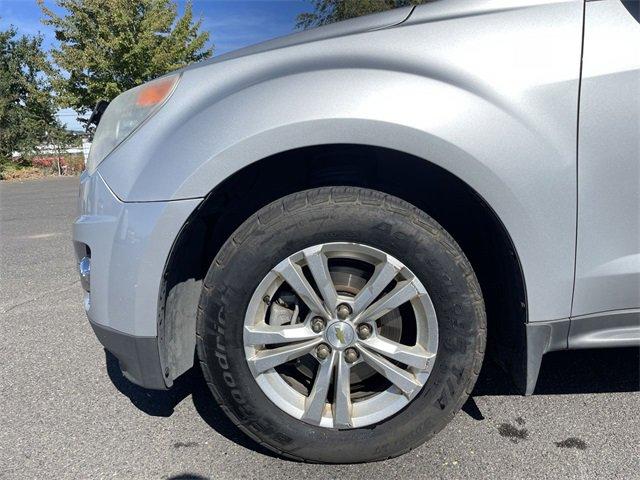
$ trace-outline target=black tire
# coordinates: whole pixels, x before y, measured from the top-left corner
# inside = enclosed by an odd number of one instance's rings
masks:
[[[381,460],[400,455],[425,442],[444,427],[461,407],[473,388],[481,367],[486,343],[486,317],[481,291],[472,267],[456,242],[440,225],[421,210],[395,197],[367,189],[351,187],[325,187],[292,194],[268,205],[245,221],[226,242],[213,261],[205,279],[198,310],[197,329],[197,352],[205,378],[217,402],[234,423],[254,440],[285,457],[312,462],[347,463]],[[439,334],[439,345],[435,365],[424,388],[403,410],[379,423],[368,427],[343,430],[316,427],[290,416],[270,401],[256,383],[246,362],[243,346],[243,325],[245,310],[257,285],[273,266],[295,252],[312,245],[337,241],[360,242],[377,248],[399,259],[417,275],[431,296],[437,315]]]

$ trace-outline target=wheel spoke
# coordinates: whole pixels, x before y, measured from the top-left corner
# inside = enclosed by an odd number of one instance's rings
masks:
[[[377,248],[354,242],[336,241],[314,245],[308,243],[305,248],[292,251],[265,275],[256,288],[246,309],[242,329],[244,354],[251,376],[267,398],[283,411],[316,430],[327,427],[343,430],[376,425],[396,414],[419,395],[429,378],[438,349],[438,327],[436,313],[428,291],[417,276],[400,260]],[[351,372],[355,375],[360,365],[376,378],[355,389],[352,403]],[[415,341],[395,336],[400,328],[407,329]],[[291,378],[297,378],[307,386],[303,388]]]
[[[417,393],[422,386],[412,373],[406,371],[398,367],[379,355],[362,348],[360,350],[363,360],[401,390],[404,395],[410,399]]]
[[[307,340],[320,336],[311,330],[307,325],[279,326],[269,325],[265,323],[251,326],[245,326],[244,341],[246,345],[269,345],[273,344],[297,342]]]
[[[311,392],[305,401],[305,410],[302,419],[308,421],[317,425],[321,422],[331,381],[333,375],[335,360],[338,355],[334,352],[331,357],[325,360],[320,363]]]
[[[304,250],[304,255],[314,280],[320,291],[325,304],[329,311],[333,311],[337,305],[337,293],[331,277],[328,266],[328,261],[326,256],[323,252],[321,246],[316,246]]]
[[[294,263],[288,258],[283,261],[274,268],[274,271],[285,280],[313,313],[328,319],[328,313],[322,302],[305,277],[300,267]]]
[[[350,365],[346,362],[342,353],[337,357],[336,376],[334,386],[335,393],[334,398],[333,412],[334,422],[334,427],[339,428],[346,428],[351,427],[351,412],[352,406],[351,402],[350,381]]]
[[[354,314],[357,315],[369,306],[391,282],[400,270],[396,265],[386,260],[385,262],[376,266],[373,274],[367,283],[357,295],[354,299]]]
[[[321,342],[321,338],[305,341],[307,342],[293,344],[271,349],[258,351],[252,358],[248,359],[248,364],[255,376],[277,366],[302,356],[310,352]]]
[[[400,282],[390,291],[360,314],[355,320],[356,324],[362,321],[373,321],[381,317],[410,300],[416,297],[419,293],[414,285],[412,280],[405,280]]]
[[[360,340],[361,344],[367,348],[406,365],[422,370],[426,369],[428,360],[434,357],[434,354],[428,352],[419,345],[409,346],[393,341],[379,335],[375,335],[366,340]]]

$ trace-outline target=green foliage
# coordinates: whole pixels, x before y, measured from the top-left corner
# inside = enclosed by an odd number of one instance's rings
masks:
[[[110,100],[124,91],[193,62],[208,58],[213,51],[206,46],[209,36],[208,32],[200,32],[202,19],[194,20],[191,3],[187,3],[183,16],[178,17],[176,4],[169,0],[55,0],[58,6],[67,12],[60,16],[44,5],[44,0],[38,0],[45,17],[43,22],[55,29],[59,47],[50,52],[61,71],[55,73],[52,81],[62,107],[71,107],[82,114],[88,113],[100,99]]]
[[[11,156],[14,151],[21,152],[22,156],[19,162],[25,163],[31,154],[35,153],[36,147],[46,141],[47,135],[62,128],[55,119],[55,106],[47,76],[52,70],[42,49],[42,37],[17,36],[17,30],[11,26],[8,30],[0,31],[0,170],[12,161]]]
[[[401,7],[425,3],[431,0],[312,0],[314,7],[314,12],[298,14],[296,27],[304,29],[328,24],[364,15]]]

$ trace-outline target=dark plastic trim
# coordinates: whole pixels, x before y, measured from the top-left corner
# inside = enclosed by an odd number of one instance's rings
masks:
[[[167,387],[163,378],[158,349],[157,337],[147,337],[135,336],[120,332],[111,328],[90,322],[95,334],[102,345],[117,358],[123,374],[129,381],[145,388],[157,390],[166,390]]]
[[[530,323],[526,325],[526,337],[527,347],[525,395],[533,394],[537,380],[543,355],[548,352],[571,349],[632,347],[640,345],[640,309],[629,309],[623,310],[609,311],[554,321]]]
[[[537,380],[542,360],[544,354],[551,351],[564,350],[568,348],[568,338],[570,326],[570,319],[559,320],[546,322],[535,322],[526,324],[526,334],[527,350],[525,395],[529,395],[533,394]]]

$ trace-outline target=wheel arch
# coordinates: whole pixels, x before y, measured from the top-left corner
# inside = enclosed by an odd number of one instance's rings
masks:
[[[272,201],[294,192],[322,186],[343,185],[370,188],[394,195],[420,208],[441,224],[458,242],[473,266],[483,291],[488,317],[490,353],[510,371],[519,388],[523,391],[526,379],[526,347],[527,297],[524,273],[516,248],[504,224],[489,203],[474,189],[454,174],[427,160],[398,150],[368,145],[346,144],[324,144],[288,150],[259,160],[232,174],[210,192],[182,228],[174,243],[166,263],[160,294],[158,320],[158,338],[161,361],[168,386],[177,377],[193,365],[195,340],[195,316],[202,280],[218,250],[235,229],[249,216]]]

